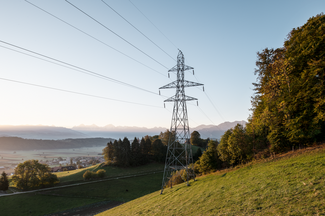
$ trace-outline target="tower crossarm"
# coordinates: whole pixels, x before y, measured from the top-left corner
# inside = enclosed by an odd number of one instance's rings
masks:
[[[203,84],[190,81],[184,80],[184,87],[191,87],[198,86],[202,86]],[[160,89],[164,89],[177,88],[177,81],[173,81],[175,82],[172,82],[166,85],[159,88]]]
[[[193,67],[189,66],[184,64],[184,71],[194,69]],[[177,65],[176,65],[167,72],[177,72]]]
[[[181,101],[185,100],[183,101],[189,101],[198,100],[198,99],[193,97],[187,96],[185,94],[185,98],[176,98],[176,96],[173,96],[163,101],[166,102],[170,102]]]

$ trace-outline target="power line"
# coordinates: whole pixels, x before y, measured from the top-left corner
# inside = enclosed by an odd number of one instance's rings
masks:
[[[156,29],[170,42],[177,50],[178,48],[165,34],[151,21],[138,7],[130,0],[128,1],[143,15]]]
[[[204,92],[207,97],[213,106],[214,108],[223,120],[224,122],[225,120],[218,110],[217,109],[212,101],[206,92]]]
[[[64,92],[81,95],[91,97],[103,99],[115,101],[120,102],[127,103],[144,106],[159,108],[163,108],[161,107],[160,107],[152,105],[138,103],[127,101],[116,99],[105,97],[93,95],[85,93],[81,93],[79,92],[62,89],[46,86],[30,83],[15,80],[3,78],[0,77],[0,81],[1,80],[23,84],[31,86],[43,88],[59,91]]]
[[[210,98],[206,92],[205,90],[204,92],[205,94],[208,99],[214,108],[223,120],[224,121],[225,121],[223,117],[218,110]],[[195,79],[199,82],[198,78],[194,75]]]
[[[144,66],[161,75],[165,77],[166,77],[164,74],[152,68],[141,62],[126,54],[120,51],[95,37],[82,30],[67,22],[51,13],[42,8],[38,6],[33,3],[32,3],[27,0],[25,0],[26,2],[40,10],[55,18],[71,27],[88,36],[106,46],[121,54],[138,63]]]
[[[63,61],[44,55],[16,45],[0,40],[0,42],[19,49],[32,53],[37,55],[60,63],[59,65],[63,64],[69,66],[68,68],[72,69],[76,71],[100,78],[106,80],[116,83],[126,86],[138,89],[152,94],[158,95],[160,95],[156,93],[139,87],[123,82],[118,80],[101,74],[82,68]],[[16,51],[20,53],[22,52]]]
[[[79,8],[67,0],[64,0],[68,3],[87,16],[96,22],[103,27],[108,30],[115,35],[133,47],[148,57],[154,61],[159,64],[166,69],[168,69],[168,68],[155,59],[153,58],[149,55],[137,47],[127,40],[122,37],[118,34],[113,31],[109,28],[94,18]]]
[[[112,10],[124,20],[135,29],[147,39],[162,51],[172,59],[175,61],[175,59],[159,46],[148,37],[136,27],[125,18],[119,13],[114,9],[107,3],[103,0],[101,0],[104,4]]]

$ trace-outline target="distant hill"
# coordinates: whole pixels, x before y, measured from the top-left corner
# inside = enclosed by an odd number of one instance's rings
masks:
[[[46,126],[0,126],[0,137],[20,137],[28,139],[53,139],[57,140],[59,139],[76,138],[87,138],[91,136],[89,136],[80,132],[70,129],[62,127]]]
[[[87,135],[91,137],[111,137],[117,139],[127,137],[132,140],[135,137],[142,137],[147,135],[151,136],[158,135],[162,132],[166,132],[167,128],[160,127],[150,128],[140,127],[118,126],[110,125],[102,127],[95,125],[81,125],[73,127],[72,129]],[[233,122],[225,122],[218,125],[201,125],[190,129],[191,133],[195,130],[201,134],[201,138],[205,139],[209,137],[209,138],[220,139],[224,132],[229,129],[234,127],[238,124],[246,125],[246,121],[235,121]]]
[[[74,126],[72,129],[79,132],[91,137],[108,137],[116,139],[127,137],[127,138],[132,139],[135,137],[141,138],[147,135],[152,136],[160,134],[161,132],[165,132],[168,128],[159,127],[149,128],[132,126],[134,127],[126,126],[115,126],[111,124],[101,127],[100,127],[96,125],[84,125]]]
[[[141,138],[147,135],[151,136],[158,135],[162,132],[166,132],[167,128],[161,127],[148,128],[144,127],[116,126],[110,124],[103,127],[100,127],[96,125],[82,125],[76,126],[70,129],[69,128],[49,126],[0,126],[0,137],[20,137],[26,139],[35,139],[58,140],[66,139],[87,138],[92,138],[97,137],[119,139],[119,138],[123,139],[125,137],[132,139],[135,137]],[[234,127],[237,123],[245,125],[247,123],[244,121],[236,121],[232,122],[225,122],[218,125],[201,125],[190,129],[191,132],[195,130],[201,134],[201,138],[214,138],[219,139],[224,133],[227,130]]]
[[[100,146],[104,146],[110,141],[114,141],[114,139],[106,138],[93,138],[75,139],[53,140],[47,140],[29,139],[25,139],[17,137],[0,137],[0,151],[20,151],[24,150],[55,149],[66,149],[86,147]]]
[[[235,121],[233,122],[225,122],[218,125],[201,125],[197,127],[191,129],[191,132],[195,131],[194,130],[199,132],[201,136],[201,138],[205,139],[208,138],[218,139],[219,140],[224,133],[226,131],[231,128],[235,127],[237,124],[246,125],[246,121]]]

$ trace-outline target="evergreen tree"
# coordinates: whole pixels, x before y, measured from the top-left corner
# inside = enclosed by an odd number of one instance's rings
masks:
[[[152,144],[152,148],[151,152],[153,160],[157,162],[164,162],[165,160],[166,155],[167,151],[167,146],[164,146],[161,140],[159,139],[155,139]]]
[[[122,155],[123,166],[127,167],[130,166],[131,158],[132,157],[131,154],[131,149],[130,142],[126,136],[123,140],[122,145],[122,153],[123,157]]]
[[[7,177],[7,175],[3,170],[3,172],[0,177],[0,190],[6,191],[7,189],[8,191],[9,185],[9,181]]]
[[[123,166],[123,159],[122,146],[121,148],[122,144],[122,140],[120,138],[117,142],[117,140],[114,141],[113,146],[114,150],[114,154],[115,164],[118,166]]]
[[[107,161],[113,161],[114,159],[114,146],[112,142],[110,141],[111,142],[107,143],[107,145],[103,150],[104,159]]]
[[[202,152],[201,148],[198,148],[196,152],[193,156],[193,160],[196,161],[202,156]]]
[[[218,153],[217,149],[218,143],[217,141],[210,140],[208,144],[208,147],[206,151],[204,151],[204,152],[200,158],[198,163],[199,165],[199,171],[202,173],[207,173],[221,167],[221,162],[219,158],[218,157]]]
[[[140,146],[138,138],[135,137],[132,143],[132,164],[133,166],[137,166],[142,164],[142,155]]]

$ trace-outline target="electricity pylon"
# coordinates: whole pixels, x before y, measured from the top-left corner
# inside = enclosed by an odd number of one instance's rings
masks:
[[[189,129],[188,117],[187,110],[186,101],[190,101],[197,100],[196,98],[185,95],[185,87],[201,86],[202,84],[184,80],[184,71],[189,70],[193,70],[194,75],[194,68],[184,64],[184,56],[180,49],[177,58],[177,65],[172,68],[167,72],[177,72],[177,80],[164,86],[158,89],[165,89],[176,88],[176,92],[175,96],[168,98],[163,102],[174,102],[174,105],[170,130],[164,172],[162,183],[161,193],[162,195],[165,186],[169,183],[172,188],[173,182],[169,180],[171,179],[173,173],[177,172],[182,169],[185,169],[186,173],[186,180],[188,186],[189,177],[192,176],[194,177],[194,173],[189,171],[189,164],[193,163],[193,159],[191,147],[189,141],[190,134]]]

